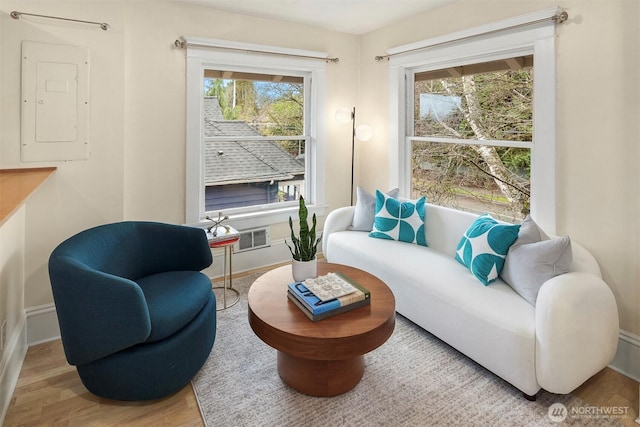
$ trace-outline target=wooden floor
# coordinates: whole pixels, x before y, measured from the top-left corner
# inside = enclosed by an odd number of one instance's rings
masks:
[[[56,340],[51,342],[29,347],[4,423],[4,427],[31,426],[171,426],[204,426],[193,390],[190,384],[176,394],[164,399],[148,402],[120,402],[97,397],[89,393],[83,386],[74,367],[67,365],[60,340]],[[597,407],[621,407],[628,408],[626,416],[620,420],[624,425],[638,427],[633,421],[638,417],[639,383],[610,369],[606,368],[573,392],[590,405]]]
[[[29,426],[154,426],[204,426],[191,385],[188,385],[176,394],[164,399],[148,402],[120,402],[97,397],[88,392],[83,386],[74,367],[70,366],[66,363],[60,339],[29,348],[4,424],[5,427]],[[639,427],[633,421],[638,415],[638,383],[610,369],[606,368],[573,393],[591,405],[599,407],[629,407],[627,416],[620,420],[624,425]]]
[[[156,426],[204,426],[191,385],[187,385],[178,393],[167,398],[149,402],[121,402],[97,397],[88,392],[82,384],[75,368],[67,364],[60,340],[29,347],[4,424],[5,427],[22,426]]]

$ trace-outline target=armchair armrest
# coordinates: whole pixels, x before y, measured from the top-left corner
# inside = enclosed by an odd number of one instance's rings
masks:
[[[586,272],[572,272],[549,279],[540,289],[536,303],[536,367],[538,383],[547,391],[564,394],[569,393],[610,363],[616,353],[619,329],[618,311],[614,296],[606,283],[599,276]]]
[[[151,323],[147,305],[142,291],[138,285],[133,281],[95,270],[67,256],[56,256],[55,251],[49,262],[49,270],[56,309],[66,356],[69,363],[73,365],[81,365],[145,341],[151,331]]]
[[[322,249],[326,259],[328,256],[328,240],[331,233],[339,231],[345,231],[351,226],[355,210],[355,206],[348,206],[336,209],[330,212],[325,221],[323,229],[322,244]]]

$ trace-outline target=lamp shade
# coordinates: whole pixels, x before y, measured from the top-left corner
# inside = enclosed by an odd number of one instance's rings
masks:
[[[373,131],[371,126],[370,125],[362,124],[364,125],[359,125],[357,126],[355,131],[356,135],[356,138],[360,141],[369,141],[373,136]]]
[[[338,123],[343,124],[349,123],[352,119],[352,111],[348,108],[345,107],[338,109],[335,114],[335,118]]]

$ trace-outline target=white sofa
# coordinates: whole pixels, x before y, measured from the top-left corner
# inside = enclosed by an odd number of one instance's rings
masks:
[[[539,291],[535,306],[530,304],[500,278],[486,287],[466,268],[453,258],[461,237],[478,215],[427,204],[425,217],[425,231],[428,247],[407,243],[369,237],[367,232],[350,230],[355,207],[338,208],[328,215],[323,230],[323,252],[328,262],[344,264],[364,270],[383,280],[395,294],[397,312],[444,341],[519,389],[531,400],[541,388],[550,392],[562,394],[569,393],[610,363],[616,353],[619,323],[617,308],[613,294],[602,278],[597,262],[585,248],[572,241],[573,260],[569,272],[546,281]]]

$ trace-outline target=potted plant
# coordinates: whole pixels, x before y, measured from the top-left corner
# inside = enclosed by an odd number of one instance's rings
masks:
[[[299,233],[296,237],[294,230],[293,221],[289,216],[289,224],[291,232],[291,241],[292,247],[285,239],[285,242],[289,248],[293,258],[292,265],[292,269],[294,280],[300,281],[317,276],[317,259],[316,257],[317,247],[322,237],[316,237],[316,217],[315,212],[312,217],[312,225],[310,229],[307,219],[308,213],[304,198],[300,195],[299,202]]]

